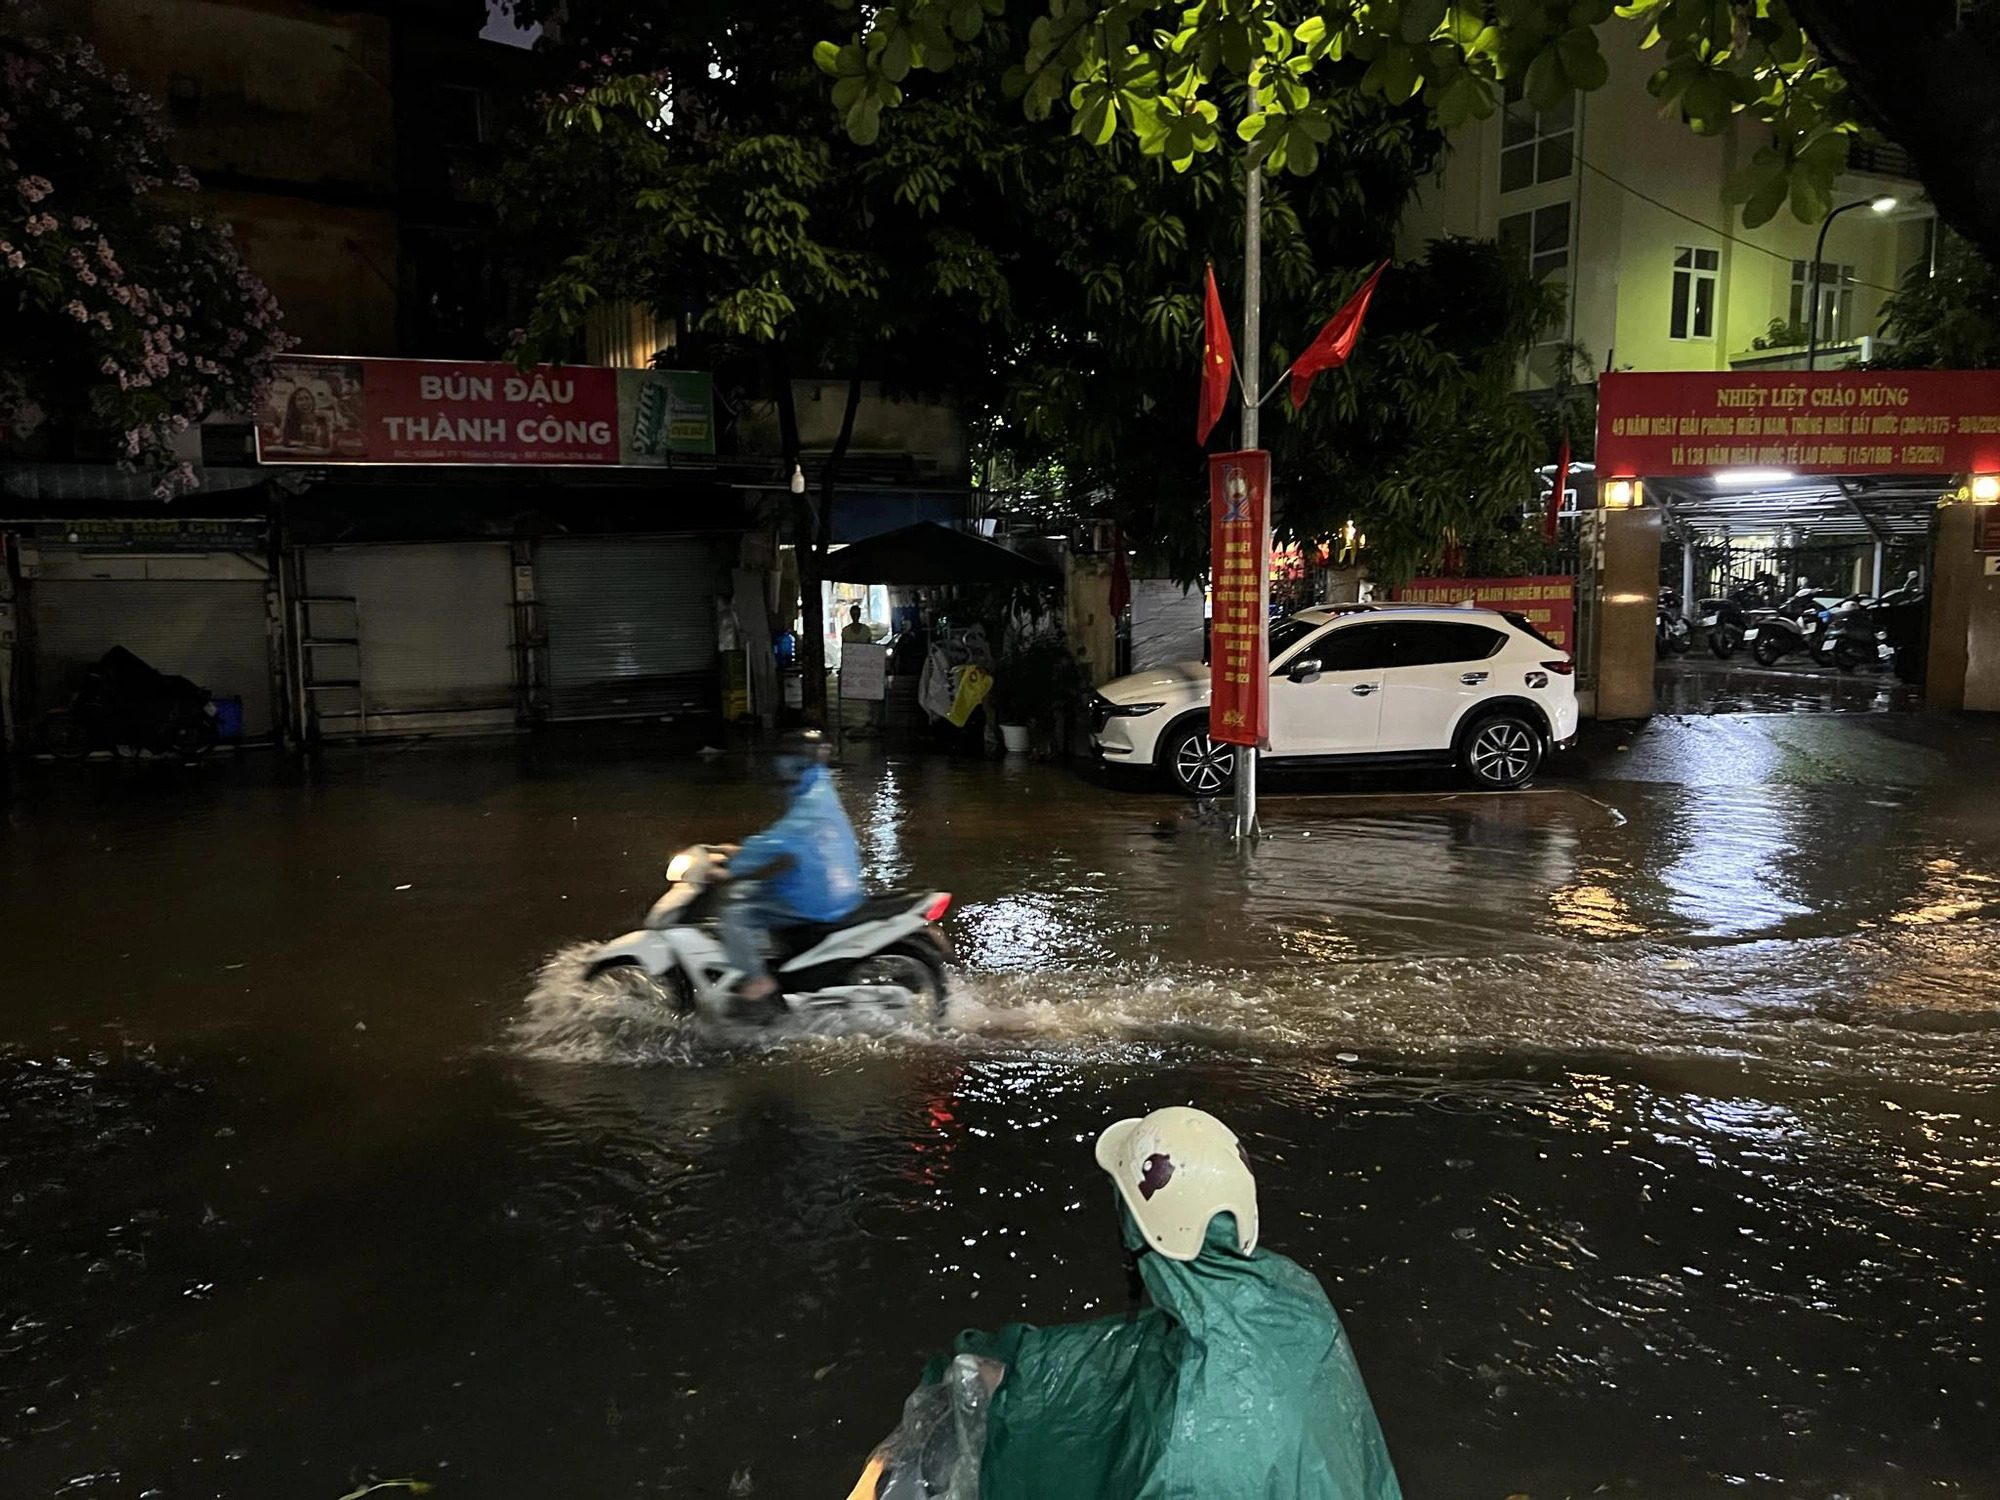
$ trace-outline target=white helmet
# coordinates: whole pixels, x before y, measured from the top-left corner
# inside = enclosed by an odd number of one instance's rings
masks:
[[[1155,1251],[1175,1261],[1192,1261],[1200,1254],[1211,1218],[1226,1211],[1235,1217],[1239,1250],[1249,1255],[1259,1239],[1256,1183],[1237,1137],[1213,1115],[1189,1107],[1168,1107],[1140,1119],[1121,1120],[1104,1129],[1095,1146],[1095,1161],[1112,1177],[1141,1232]]]

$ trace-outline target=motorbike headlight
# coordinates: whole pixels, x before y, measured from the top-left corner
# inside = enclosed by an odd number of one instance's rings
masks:
[[[691,851],[683,851],[672,858],[667,869],[667,878],[670,883],[677,883],[685,879],[694,866],[695,857]]]
[[[1108,704],[1106,711],[1109,717],[1141,717],[1156,711],[1165,705],[1159,702],[1151,703],[1123,704]]]

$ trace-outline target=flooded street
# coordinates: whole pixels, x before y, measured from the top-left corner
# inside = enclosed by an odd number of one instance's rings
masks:
[[[2000,979],[2000,818],[1993,728],[1913,716],[1661,719],[1630,738],[1606,735],[1533,792],[1481,797],[1426,783],[1273,782],[1262,847],[1239,861],[1219,815],[1049,766],[861,755],[836,772],[874,884],[950,889],[961,972],[944,1029],[730,1037],[598,995],[579,981],[578,945],[632,927],[682,844],[736,838],[778,810],[766,762],[559,737],[335,754],[310,777],[253,758],[183,771],[115,764],[25,777],[0,832],[0,1496],[336,1498],[372,1476],[433,1480],[439,1499],[843,1494],[929,1355],[962,1326],[1073,1320],[1125,1306],[1110,1193],[1088,1150],[1104,1123],[1175,1102],[1203,1105],[1243,1136],[1259,1169],[1266,1242],[1317,1271],[1344,1315],[1410,1497],[1991,1494],[2000,1465]]]

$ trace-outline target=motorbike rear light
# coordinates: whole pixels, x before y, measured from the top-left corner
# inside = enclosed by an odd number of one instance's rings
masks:
[[[1569,676],[1574,674],[1574,663],[1567,659],[1544,661],[1540,665],[1550,672],[1560,676]]]
[[[922,915],[926,922],[936,923],[946,914],[952,903],[952,895],[948,893],[936,893],[922,909]]]

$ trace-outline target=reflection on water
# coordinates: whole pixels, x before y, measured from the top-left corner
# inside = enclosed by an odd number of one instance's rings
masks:
[[[778,796],[753,761],[587,763],[532,746],[355,758],[307,789],[226,773],[167,803],[126,780],[31,803],[0,848],[0,942],[11,962],[0,1062],[0,1495],[338,1495],[369,1475],[415,1475],[484,1499],[840,1492],[926,1357],[963,1324],[1081,1317],[1124,1306],[1114,1220],[1088,1142],[1110,1118],[1195,1101],[1232,1122],[1259,1162],[1268,1240],[1319,1273],[1344,1311],[1411,1496],[1988,1493],[2000,1454],[1990,1403],[2000,1240],[2000,1006],[1992,979],[2000,825],[1976,799],[1827,787],[1633,786],[1508,798],[1275,796],[1265,846],[1240,860],[1202,811],[1039,769],[892,760],[838,771],[875,882],[952,889],[961,973],[942,1027],[819,1016],[809,1028],[719,1029],[583,979],[581,955],[652,900],[665,851],[770,817]],[[143,891],[106,947],[103,891]]]

